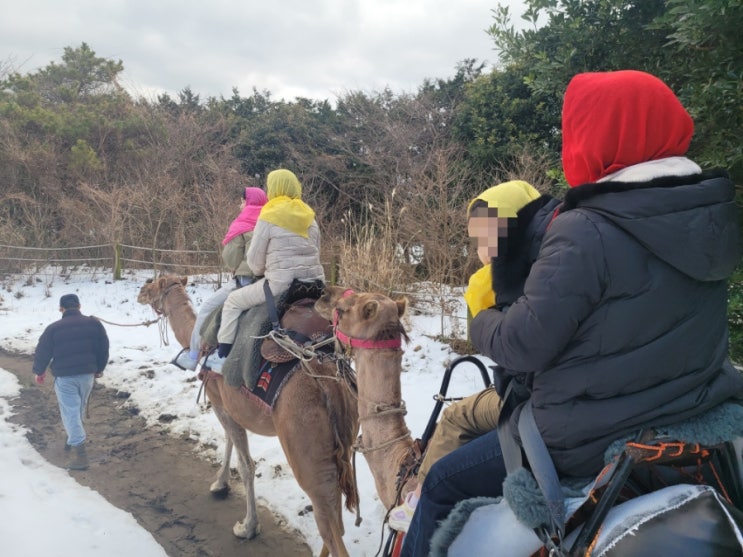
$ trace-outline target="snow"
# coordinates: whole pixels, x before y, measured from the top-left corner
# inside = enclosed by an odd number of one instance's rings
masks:
[[[112,281],[110,272],[102,271],[62,275],[50,269],[35,276],[5,278],[0,296],[0,349],[32,354],[41,333],[48,324],[59,319],[58,302],[61,295],[74,292],[81,298],[81,311],[118,325],[104,323],[111,342],[110,362],[100,382],[107,387],[132,393],[126,404],[135,405],[149,424],[159,423],[156,418],[165,413],[177,416],[169,425],[171,435],[197,439],[205,457],[219,461],[225,445],[222,429],[213,413],[196,402],[199,381],[186,381],[193,375],[168,363],[180,349],[170,329],[166,347],[156,325],[129,327],[119,325],[144,323],[156,317],[150,307],[136,303],[138,290],[153,273],[140,272],[127,275],[122,281]],[[69,473],[46,462],[27,442],[26,430],[6,421],[13,412],[13,398],[19,394],[20,386],[14,375],[0,368],[0,517],[0,537],[5,555],[53,555],[65,557],[62,547],[77,557],[132,555],[147,557],[166,555],[152,536],[137,524],[132,515],[116,508],[91,489],[79,485]],[[408,411],[406,421],[414,437],[420,437],[432,413],[445,368],[458,355],[435,338],[442,333],[464,336],[464,308],[459,291],[445,307],[454,307],[453,314],[443,318],[436,310],[437,303],[422,284],[415,294],[416,302],[405,321],[410,339],[403,359],[402,392]],[[311,502],[295,482],[277,438],[249,434],[251,453],[258,466],[255,487],[259,503],[284,517],[289,527],[299,529],[316,555],[322,546],[312,513],[298,513]],[[388,532],[382,523],[385,511],[376,494],[373,479],[362,455],[356,457],[363,524],[355,526],[355,515],[344,509],[345,543],[354,557],[372,557],[378,552],[381,537]],[[468,362],[456,367],[447,395],[466,396],[483,388],[478,368]],[[191,277],[187,290],[196,307],[215,290],[213,277]],[[141,373],[142,365],[156,370],[153,378]],[[286,472],[277,476],[273,472],[277,466]],[[211,478],[204,481],[204,491],[208,490]],[[431,310],[420,309],[429,301]]]

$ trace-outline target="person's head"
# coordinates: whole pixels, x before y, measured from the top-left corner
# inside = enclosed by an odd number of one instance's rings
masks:
[[[687,152],[694,128],[692,119],[668,86],[659,79],[647,73],[631,70],[609,72],[581,73],[572,78],[566,90],[562,114],[562,160],[565,176],[571,187],[598,180],[623,168],[644,162],[675,156],[682,156]]]
[[[243,206],[264,206],[268,199],[266,194],[263,189],[255,187],[246,187],[242,193],[242,198]]]
[[[269,173],[267,177],[267,196],[269,200],[273,199],[280,196],[286,196],[292,199],[301,199],[302,195],[302,186],[296,175],[291,171],[284,169],[278,169]]]
[[[78,296],[75,294],[66,294],[61,297],[59,303],[60,311],[63,312],[69,309],[80,309],[80,302]]]
[[[507,245],[508,230],[516,226],[518,211],[542,195],[527,182],[516,180],[496,185],[486,190],[471,201],[468,207],[468,235],[476,242],[478,256],[483,265],[488,264],[492,258],[504,255]]]

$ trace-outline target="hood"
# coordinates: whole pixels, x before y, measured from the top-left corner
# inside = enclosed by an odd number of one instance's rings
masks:
[[[692,119],[670,88],[658,78],[641,71],[626,70],[622,71],[577,74],[569,83],[564,98],[562,116],[562,157],[564,174],[569,184],[575,186],[599,180],[626,167],[649,161],[684,155],[689,147],[694,128]]]
[[[659,258],[690,277],[702,281],[714,281],[728,279],[740,259],[740,245],[739,212],[734,200],[734,185],[723,171],[712,171],[693,176],[660,178],[640,183],[610,182],[583,185],[568,191],[561,213],[573,207],[590,209],[600,214],[631,236]]]

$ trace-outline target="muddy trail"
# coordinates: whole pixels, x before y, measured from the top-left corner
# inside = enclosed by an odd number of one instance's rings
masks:
[[[288,531],[280,519],[264,507],[258,507],[262,532],[253,540],[239,540],[231,533],[234,522],[245,517],[245,502],[234,470],[231,491],[225,499],[217,499],[208,491],[219,467],[198,454],[195,441],[173,437],[165,431],[146,427],[145,420],[137,415],[136,409],[122,404],[129,394],[96,384],[90,402],[90,418],[86,422],[89,470],[69,472],[79,483],[96,491],[117,507],[131,513],[142,527],[149,531],[170,557],[254,557],[311,556],[312,552],[299,533]],[[51,381],[40,387],[33,382],[30,357],[0,352],[0,367],[15,374],[22,385],[21,395],[12,401],[14,415],[10,421],[27,427],[29,441],[44,458],[54,465],[64,467],[67,457],[63,450],[65,438]]]

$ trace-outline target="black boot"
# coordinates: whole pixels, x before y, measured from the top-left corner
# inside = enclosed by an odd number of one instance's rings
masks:
[[[84,443],[80,444],[80,445],[73,447],[75,451],[74,455],[69,465],[68,464],[68,469],[73,470],[87,470],[89,466],[85,445]]]

